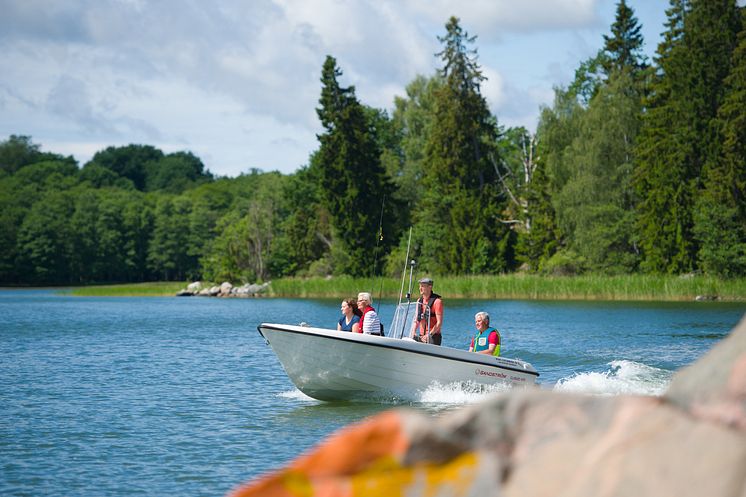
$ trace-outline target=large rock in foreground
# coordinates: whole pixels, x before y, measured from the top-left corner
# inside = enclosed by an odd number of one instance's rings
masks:
[[[746,497],[746,318],[730,334],[698,362],[676,374],[666,394],[660,398],[623,396],[608,398],[582,396],[535,390],[514,391],[436,419],[408,410],[391,410],[340,431],[287,467],[236,490],[235,496],[457,496],[554,496]]]

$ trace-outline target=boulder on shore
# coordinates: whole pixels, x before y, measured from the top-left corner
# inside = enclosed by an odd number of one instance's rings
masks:
[[[247,284],[237,287],[229,282],[224,282],[218,286],[204,287],[202,283],[198,281],[189,284],[186,288],[177,292],[176,296],[194,296],[233,297],[256,297],[260,296],[268,291],[270,283],[266,282],[262,284]]]
[[[280,470],[237,489],[232,495],[242,497],[265,495],[367,496],[404,495],[416,497],[432,495],[538,497],[584,497],[609,496],[746,497],[746,316],[730,334],[693,365],[676,373],[665,395],[658,397],[630,396],[594,397],[532,389],[515,390],[435,419],[408,409],[393,409],[341,430],[308,453]]]

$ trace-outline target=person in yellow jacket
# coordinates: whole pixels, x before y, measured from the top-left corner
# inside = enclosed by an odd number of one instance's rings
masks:
[[[501,340],[499,331],[489,326],[490,320],[489,314],[485,312],[478,312],[475,316],[475,323],[477,331],[472,339],[469,351],[496,356],[499,356]]]

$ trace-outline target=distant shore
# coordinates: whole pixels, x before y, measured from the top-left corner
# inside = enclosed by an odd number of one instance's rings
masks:
[[[620,276],[546,276],[513,274],[493,276],[434,276],[435,282],[434,290],[445,298],[464,299],[574,300],[627,301],[690,301],[699,300],[733,302],[746,302],[746,278],[724,280],[697,275],[671,276],[624,275]],[[317,277],[313,278],[285,278],[271,281],[265,296],[288,298],[338,298],[355,296],[359,291],[368,291],[378,298],[398,298],[402,285],[402,279],[386,278]],[[76,296],[174,296],[191,282],[150,282],[146,283],[111,285],[94,285],[59,289],[63,293]],[[405,295],[410,283],[405,279],[403,286]],[[417,295],[416,283],[413,283],[412,294]]]

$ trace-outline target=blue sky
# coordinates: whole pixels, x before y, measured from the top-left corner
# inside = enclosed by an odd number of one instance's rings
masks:
[[[75,156],[82,166],[95,152],[111,145],[149,144],[168,152],[188,150],[198,155],[214,174],[233,177],[252,168],[290,173],[306,163],[311,152],[317,148],[316,134],[321,131],[315,113],[320,91],[320,70],[326,54],[334,56],[343,72],[342,85],[355,85],[359,100],[368,105],[391,110],[393,101],[418,74],[431,75],[438,66],[439,41],[448,18],[455,14],[468,34],[477,36],[478,59],[488,79],[482,90],[500,124],[534,129],[541,105],[551,105],[554,86],[569,83],[579,63],[597,52],[614,20],[616,0],[356,0],[218,0],[211,2],[177,0],[87,0],[60,2],[53,0],[0,0],[0,141],[12,134],[29,136],[45,150]],[[662,31],[668,0],[627,0],[643,28],[647,53],[653,55]]]

